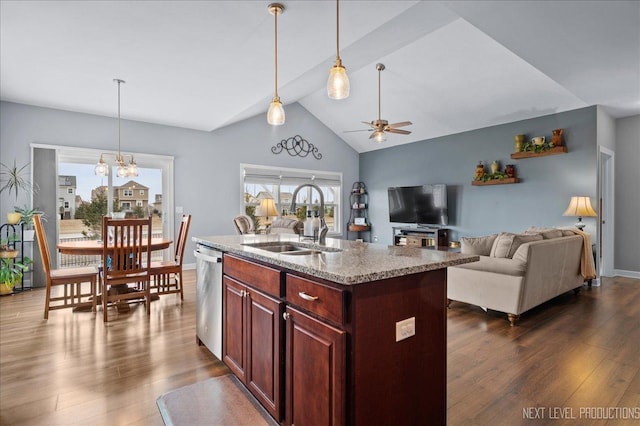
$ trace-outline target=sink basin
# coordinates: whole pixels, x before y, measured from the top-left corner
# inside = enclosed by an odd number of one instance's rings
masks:
[[[247,243],[243,245],[275,253],[287,255],[302,255],[317,254],[323,251],[339,251],[338,249],[320,248],[315,246],[311,247],[305,245],[288,242],[264,242],[262,243]]]

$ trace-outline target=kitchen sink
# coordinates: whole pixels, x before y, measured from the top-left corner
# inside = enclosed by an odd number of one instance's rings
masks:
[[[275,253],[287,255],[302,255],[317,254],[326,251],[340,251],[339,249],[314,246],[310,246],[288,242],[264,242],[262,243],[245,243],[243,245]]]

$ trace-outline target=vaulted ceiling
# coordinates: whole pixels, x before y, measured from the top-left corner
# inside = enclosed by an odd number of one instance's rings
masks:
[[[340,53],[351,82],[351,96],[344,101],[329,100],[326,94],[326,79],[336,55],[336,9],[334,1],[283,1],[286,11],[279,18],[279,93],[284,105],[298,102],[358,152],[366,151],[597,104],[615,117],[640,114],[640,1],[340,1]],[[122,118],[210,131],[264,113],[274,93],[274,17],[268,13],[268,1],[1,1],[0,6],[0,92],[1,100],[109,116],[117,115],[115,77],[128,81],[122,88]],[[377,79],[376,62],[387,66],[381,75],[381,116],[390,122],[412,120],[411,135],[391,135],[380,145],[368,139],[369,132],[343,132],[367,127],[360,122],[378,119]]]

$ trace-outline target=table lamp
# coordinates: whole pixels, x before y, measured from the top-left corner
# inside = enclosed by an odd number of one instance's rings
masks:
[[[263,198],[260,202],[260,204],[257,209],[256,214],[258,216],[265,216],[267,226],[269,223],[269,216],[278,216],[278,212],[275,207],[274,198]]]
[[[587,225],[582,221],[582,217],[594,217],[598,215],[591,206],[590,197],[584,196],[572,196],[570,202],[570,203],[563,215],[566,216],[571,216],[578,217],[578,222],[575,223],[575,225],[578,229],[582,230]]]

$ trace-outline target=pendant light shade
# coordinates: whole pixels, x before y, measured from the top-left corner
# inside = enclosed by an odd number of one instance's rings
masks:
[[[278,97],[274,97],[274,98],[270,104],[267,114],[267,120],[269,124],[274,125],[280,125],[284,124],[285,120],[285,114],[283,106]]]
[[[328,98],[338,100],[348,98],[350,90],[350,85],[346,70],[342,63],[339,52],[339,0],[336,0],[336,61],[334,66],[330,70],[327,85]]]
[[[269,11],[274,17],[275,22],[274,31],[275,61],[274,84],[274,95],[267,113],[267,122],[271,125],[281,125],[285,123],[285,114],[283,106],[278,95],[278,41],[277,36],[278,32],[277,29],[278,15],[283,13],[284,9],[284,5],[277,3],[273,3],[268,6]]]

